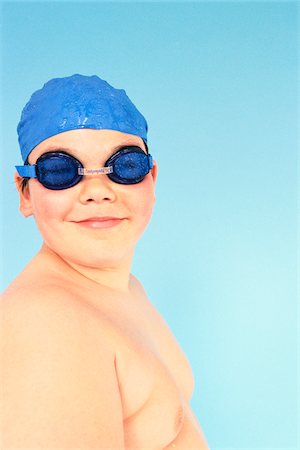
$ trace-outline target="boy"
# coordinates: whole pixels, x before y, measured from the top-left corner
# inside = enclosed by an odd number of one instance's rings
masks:
[[[135,245],[148,223],[155,200],[154,194],[157,166],[147,151],[147,122],[122,90],[117,90],[96,76],[74,76],[51,80],[33,95],[23,111],[18,131],[24,166],[17,166],[16,183],[20,196],[20,210],[25,217],[33,215],[43,238],[43,247],[6,291],[1,302],[2,365],[1,384],[3,389],[2,448],[37,449],[68,449],[161,450],[165,449],[196,450],[208,448],[199,426],[189,406],[193,388],[193,378],[187,361],[166,324],[151,304],[141,284],[129,273]]]

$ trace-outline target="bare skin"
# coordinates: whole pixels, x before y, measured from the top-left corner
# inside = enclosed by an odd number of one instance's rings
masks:
[[[4,449],[54,448],[65,449],[77,448],[96,449],[161,450],[165,449],[192,450],[208,449],[207,444],[189,406],[189,402],[193,389],[193,378],[188,362],[165,323],[151,304],[139,282],[131,275],[129,294],[119,294],[84,277],[69,266],[45,246],[4,295],[1,303],[3,380],[4,394],[3,441]],[[53,372],[52,384],[43,371],[51,367]],[[63,414],[70,414],[69,422],[54,420]],[[31,289],[30,299],[23,298],[22,292]],[[108,373],[117,383],[108,382],[106,377],[101,377]],[[42,416],[45,409],[53,411],[46,418]],[[101,430],[107,429],[108,436],[103,437]],[[46,427],[51,423],[54,436]],[[28,385],[23,383],[29,375]],[[58,342],[61,354],[57,353]],[[58,393],[65,399],[61,402]],[[104,388],[108,396],[102,394]],[[103,364],[102,354],[106,360]]]
[[[193,389],[193,378],[188,362],[168,327],[151,303],[138,280],[129,273],[135,244],[149,221],[154,201],[154,187],[157,171],[155,162],[154,167],[141,183],[131,186],[117,184],[105,177],[86,177],[71,189],[52,191],[42,186],[37,180],[31,179],[27,188],[22,192],[20,176],[15,178],[20,195],[20,210],[25,217],[33,215],[44,239],[43,247],[5,292],[0,303],[1,331],[1,363],[0,384],[2,389],[1,450],[43,450],[90,450],[208,450],[207,444],[189,405]],[[141,138],[109,130],[75,130],[56,135],[44,141],[33,150],[29,158],[30,165],[44,152],[62,148],[80,159],[86,168],[102,167],[110,155],[123,145],[138,145],[144,149]],[[82,226],[81,221],[94,216],[117,218],[117,224],[103,229],[103,223]]]

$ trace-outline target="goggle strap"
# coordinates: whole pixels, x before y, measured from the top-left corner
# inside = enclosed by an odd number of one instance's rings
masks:
[[[149,153],[148,157],[149,163],[149,168],[152,169],[153,167],[153,162],[152,157]]]
[[[36,166],[34,165],[24,165],[22,166],[15,166],[16,169],[18,173],[21,177],[30,178],[35,178],[37,177],[36,172]]]
[[[98,169],[94,169],[78,168],[78,174],[86,176],[87,175],[91,175],[108,174],[113,173],[113,166],[109,166],[107,167],[103,167]]]

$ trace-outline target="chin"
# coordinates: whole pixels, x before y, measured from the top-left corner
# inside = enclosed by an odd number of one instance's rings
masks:
[[[81,246],[80,244],[74,248],[74,246],[67,247],[46,245],[68,263],[86,267],[86,268],[97,269],[102,269],[114,267],[117,267],[126,263],[132,258],[134,247],[135,246],[129,247],[127,243],[126,247],[119,245],[112,245],[111,243],[107,243],[107,245],[99,245],[95,244],[92,246]]]
[[[76,264],[87,268],[96,269],[107,269],[121,266],[122,265],[129,259],[129,256],[125,257],[124,255],[120,256],[116,255],[100,255],[95,256],[91,256],[90,258],[82,258],[82,257],[71,260]]]

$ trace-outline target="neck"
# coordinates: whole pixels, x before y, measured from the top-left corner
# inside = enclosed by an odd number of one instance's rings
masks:
[[[83,284],[98,284],[99,286],[107,288],[114,291],[125,293],[129,293],[130,281],[130,269],[133,255],[132,254],[117,264],[111,265],[106,265],[102,267],[96,267],[98,268],[84,266],[64,258],[60,255],[56,253],[44,243],[41,249],[41,253],[51,258],[55,258],[59,264],[56,264],[57,270],[67,270],[73,278],[81,277]],[[62,265],[65,266],[63,269]]]

